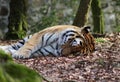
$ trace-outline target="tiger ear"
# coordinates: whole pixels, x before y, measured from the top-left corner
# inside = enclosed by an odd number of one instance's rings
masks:
[[[89,33],[91,28],[90,26],[86,26],[82,27],[82,28],[81,32],[84,33]]]

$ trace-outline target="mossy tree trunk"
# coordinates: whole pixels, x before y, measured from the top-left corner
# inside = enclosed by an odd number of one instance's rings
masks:
[[[87,21],[87,14],[89,10],[91,3],[92,0],[80,0],[80,4],[75,18],[73,24],[73,25],[81,27],[84,26]]]
[[[96,33],[102,33],[103,35],[104,31],[104,25],[103,14],[101,8],[100,0],[92,0],[91,6],[92,10],[93,18],[93,23],[94,27],[93,31]]]
[[[22,38],[26,35],[27,27],[26,13],[27,11],[27,4],[28,0],[11,0],[10,5],[10,11],[9,22],[8,29],[9,29],[7,33],[5,38],[8,39],[18,39]]]

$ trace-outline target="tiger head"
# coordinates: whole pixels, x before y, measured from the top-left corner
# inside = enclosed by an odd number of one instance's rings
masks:
[[[90,53],[94,51],[95,51],[95,40],[93,36],[90,32],[90,28],[92,27],[89,26],[83,26],[85,27],[81,28],[81,33],[83,36],[83,46],[82,44],[83,49],[79,49],[82,50],[80,52],[85,54]]]
[[[95,41],[93,36],[92,35],[91,33],[90,35],[90,27],[89,26],[85,26],[81,28],[80,29],[79,33],[74,36],[74,38],[70,38],[67,43],[63,46],[64,50],[63,48],[63,54],[64,54],[70,53],[71,55],[71,53],[76,55],[77,53],[77,55],[80,54],[87,54],[93,52],[95,49]]]

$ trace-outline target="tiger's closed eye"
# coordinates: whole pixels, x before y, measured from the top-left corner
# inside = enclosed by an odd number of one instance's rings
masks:
[[[82,47],[83,44],[80,40],[80,44]]]
[[[76,38],[80,38],[80,36],[76,36]]]

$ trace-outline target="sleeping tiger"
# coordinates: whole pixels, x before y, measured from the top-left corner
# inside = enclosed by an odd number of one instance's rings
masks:
[[[90,31],[90,27],[89,26],[85,26],[81,28],[76,26],[68,25],[57,25],[59,26],[55,26],[47,28],[32,35],[30,35],[26,37],[22,40],[18,41],[17,43],[5,46],[0,46],[0,48],[6,52],[11,54],[13,58],[29,58],[41,56],[46,56],[50,55],[55,56],[66,56],[70,54],[74,54],[78,53],[83,54],[87,54],[94,51],[95,47],[94,39],[92,35],[91,35],[89,31]]]

